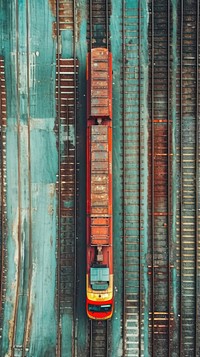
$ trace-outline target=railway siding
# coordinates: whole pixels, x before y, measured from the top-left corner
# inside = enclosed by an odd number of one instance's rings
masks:
[[[179,85],[177,88],[177,95],[180,99],[180,103],[177,106],[177,116],[179,137],[177,134],[177,140],[179,148],[177,152],[177,164],[180,170],[180,181],[177,210],[177,260],[179,264],[180,292],[179,290],[179,312],[180,316],[179,331],[179,347],[180,351],[184,356],[188,356],[192,354],[199,355],[198,331],[199,321],[198,311],[199,299],[198,285],[199,275],[199,263],[198,259],[199,251],[199,150],[199,79],[199,2],[192,1],[191,4],[180,2],[178,10],[179,16],[179,27],[178,36],[179,44],[178,51],[180,62],[178,75]]]
[[[77,162],[76,158],[77,144],[77,133],[76,129],[77,119],[77,87],[78,65],[76,57],[76,14],[75,1],[56,0],[56,22],[55,27],[57,47],[56,76],[56,118],[57,116],[56,128],[58,152],[58,171],[57,184],[58,206],[57,214],[58,219],[57,258],[57,317],[58,321],[57,334],[57,356],[70,354],[74,355],[76,351],[75,333],[76,329],[76,266],[77,262],[76,251],[77,225],[76,214],[77,176]],[[69,33],[73,45],[71,51],[69,43],[65,41],[66,35],[68,39]],[[70,56],[67,60],[66,53]],[[70,342],[66,346],[66,340]]]
[[[141,295],[140,296],[141,278],[140,272],[141,266],[140,255],[142,247],[141,248],[140,222],[141,218],[140,213],[141,198],[140,185],[140,134],[141,136],[139,123],[140,119],[140,96],[140,83],[139,48],[140,44],[139,31],[138,27],[140,19],[138,11],[138,7],[133,7],[125,1],[122,15],[123,21],[123,56],[122,79],[122,92],[123,90],[122,109],[123,137],[123,165],[122,169],[123,181],[123,234],[123,247],[124,291],[123,302],[124,306],[123,321],[123,342],[124,344],[123,351],[124,356],[133,356],[138,354],[141,338],[140,334],[141,330],[140,327],[141,317],[140,313]]]
[[[57,72],[59,66],[60,74],[59,82],[57,77],[56,95],[57,101],[57,113],[59,104],[60,106],[59,120],[57,124],[59,127],[58,136],[58,140],[60,140],[59,149],[60,170],[59,177],[57,184],[57,190],[59,198],[59,208],[58,212],[59,220],[59,253],[58,257],[59,271],[58,293],[59,305],[59,316],[61,323],[61,331],[62,337],[60,349],[64,354],[66,350],[66,345],[63,339],[71,340],[72,347],[69,349],[75,348],[73,343],[75,331],[75,317],[76,313],[74,304],[75,298],[74,293],[76,290],[76,272],[75,268],[76,260],[76,250],[75,246],[76,238],[75,236],[76,232],[75,228],[76,220],[76,205],[75,201],[76,197],[76,186],[75,177],[76,163],[75,159],[76,141],[75,122],[76,118],[75,107],[75,92],[77,89],[76,77],[78,73],[78,65],[76,60],[74,64],[74,59],[64,59],[60,58],[57,67]],[[58,100],[58,90],[60,92]]]
[[[198,98],[199,54],[198,56],[199,40],[198,20],[199,16],[199,3],[194,2],[190,4],[180,1],[176,6],[170,2],[152,1],[149,9],[151,17],[149,30],[150,56],[151,61],[150,72],[150,89],[149,98],[151,118],[149,129],[151,135],[149,143],[151,147],[150,153],[151,157],[149,168],[151,175],[151,184],[149,190],[149,208],[151,213],[150,222],[151,241],[149,247],[151,258],[149,284],[151,288],[151,303],[150,318],[152,322],[149,334],[152,355],[165,351],[166,355],[182,353],[185,357],[193,354],[198,355],[199,344],[196,335],[199,323],[198,310],[198,284],[199,274],[197,261],[199,245],[198,217],[199,199],[199,138],[198,113],[199,107]],[[179,19],[176,25],[174,21],[175,15]],[[176,179],[172,183],[172,177]]]
[[[0,148],[1,152],[0,161],[0,197],[1,201],[0,218],[0,265],[2,268],[1,270],[0,281],[0,337],[2,342],[3,319],[3,315],[5,299],[6,279],[7,256],[6,241],[7,231],[6,226],[7,222],[6,193],[6,127],[7,123],[6,104],[6,92],[5,73],[4,58],[0,57]],[[2,346],[0,343],[0,352]]]
[[[113,177],[113,241],[114,263],[114,270],[115,274],[114,279],[114,314],[111,323],[113,332],[111,338],[111,350],[110,354],[116,356],[122,356],[122,337],[121,322],[123,305],[122,307],[122,283],[123,279],[122,264],[122,226],[122,177],[121,173],[122,165],[122,146],[120,141],[122,138],[121,113],[121,87],[119,77],[121,69],[121,63],[122,59],[119,50],[122,46],[121,25],[122,8],[119,2],[112,1],[112,12],[110,20],[110,30],[111,34],[117,33],[119,35],[111,37],[111,49],[113,61],[113,120]]]
[[[149,74],[150,81],[149,100],[150,104],[149,147],[149,171],[151,174],[149,188],[149,215],[150,228],[149,232],[151,239],[149,246],[149,252],[151,256],[151,261],[149,267],[149,280],[151,305],[149,314],[150,322],[149,336],[151,340],[151,351],[152,355],[164,351],[165,355],[170,355],[171,321],[171,306],[172,302],[171,281],[171,270],[173,266],[171,259],[171,174],[171,79],[170,46],[171,42],[170,31],[171,15],[170,6],[170,2],[163,1],[157,2],[152,1],[151,6],[150,35],[149,39],[151,64]]]

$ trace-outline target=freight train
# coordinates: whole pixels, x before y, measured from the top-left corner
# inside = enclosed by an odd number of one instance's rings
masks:
[[[112,225],[112,54],[105,48],[93,48],[87,57],[87,138],[86,142],[87,154],[86,153],[87,168],[86,177],[87,183],[86,192],[87,200],[86,215],[87,213],[86,232],[87,259],[86,266],[86,309],[88,317],[92,319],[103,320],[111,318],[113,311],[113,248]]]

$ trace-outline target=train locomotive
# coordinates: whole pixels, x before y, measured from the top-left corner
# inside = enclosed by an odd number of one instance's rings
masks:
[[[87,56],[87,139],[86,148],[87,146],[87,170],[86,175],[87,185],[86,189],[87,203],[86,212],[87,216],[86,229],[87,244],[86,281],[86,310],[89,318],[99,320],[103,320],[111,318],[113,311],[113,258],[112,215],[112,55],[107,48],[94,48]]]

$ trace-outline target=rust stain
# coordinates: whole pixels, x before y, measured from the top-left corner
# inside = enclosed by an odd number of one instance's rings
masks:
[[[76,33],[77,37],[77,40],[79,43],[80,39],[80,28],[81,18],[81,14],[80,7],[78,7],[77,12],[76,22],[77,34]]]
[[[31,304],[29,303],[28,317],[27,320],[26,330],[24,338],[25,344],[26,349],[29,344],[30,339],[30,335],[32,324],[32,320],[33,312],[31,308],[30,309]]]
[[[54,211],[53,206],[51,205],[49,205],[48,209],[48,213],[51,217],[53,215]]]
[[[9,327],[8,340],[9,338],[9,345],[7,357],[10,356],[11,356],[11,351],[13,342],[14,326],[14,315],[12,319],[8,321]]]
[[[50,9],[51,9],[53,15],[56,16],[56,0],[49,0]]]
[[[154,153],[153,151],[154,159],[154,186],[155,212],[152,213],[155,215],[168,215],[168,212],[166,210],[166,203],[168,192],[167,193],[168,187],[167,185],[168,181],[168,154],[171,156],[171,153],[168,153],[168,131],[167,123],[163,121],[162,123],[158,122],[154,125]],[[150,174],[149,187],[149,203],[150,205],[152,195],[151,188],[152,183],[151,180],[152,167],[151,164],[151,154],[152,156],[151,149],[151,140],[149,143],[149,170]],[[171,132],[169,135],[171,136]],[[155,122],[156,118],[154,121]]]
[[[56,18],[56,0],[49,0],[49,3],[51,11],[54,17],[55,16]],[[56,39],[57,35],[57,28],[55,20],[52,24],[52,38],[55,39]]]
[[[55,195],[56,187],[55,189],[55,184],[50,184],[49,191],[49,195],[51,199],[53,199]]]
[[[52,35],[53,39],[56,39],[57,37],[57,24],[58,23],[54,22],[52,24]]]

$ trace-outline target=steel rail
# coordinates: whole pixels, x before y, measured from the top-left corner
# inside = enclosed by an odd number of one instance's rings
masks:
[[[60,276],[61,246],[61,184],[60,186],[61,178],[61,145],[60,140],[61,132],[60,128],[61,120],[61,106],[60,83],[60,29],[59,18],[60,0],[56,0],[56,28],[57,32],[56,36],[57,44],[57,97],[57,114],[58,136],[58,229],[57,252],[57,311],[58,315],[57,338],[57,350],[56,355],[61,356],[61,326],[60,305],[60,293],[61,281]]]
[[[90,0],[89,3],[89,15],[90,23],[89,21],[90,31],[90,53],[92,49],[93,31],[93,27],[92,14],[92,0]]]
[[[196,206],[195,215],[196,213],[195,222],[196,235],[195,250],[195,294],[196,297],[195,302],[196,319],[195,324],[195,352],[194,350],[196,357],[198,354],[198,346],[199,336],[198,325],[199,307],[198,303],[199,285],[199,280],[198,275],[199,271],[198,266],[199,256],[198,252],[199,244],[199,239],[198,218],[199,196],[199,0],[197,0],[196,17],[197,30],[196,31],[196,154],[195,152],[196,165],[195,170],[196,168],[196,203],[195,201]]]
[[[1,148],[1,153],[0,151],[1,159],[1,183],[0,181],[1,188],[0,186],[1,194],[1,200],[3,203],[3,154],[2,135],[2,114],[1,109],[2,105],[1,86],[1,72],[0,74],[0,126],[1,134],[0,132]],[[2,284],[3,280],[3,244],[2,240],[3,234],[2,235],[3,219],[3,210],[1,205],[1,214],[0,212],[1,220],[1,227],[0,225],[1,231],[1,241],[0,245],[1,251],[0,253],[1,257],[1,262],[0,284],[0,312],[1,314],[2,304],[2,292],[3,288]]]
[[[2,353],[2,342],[3,320],[3,301],[5,300],[5,296],[3,292],[5,284],[5,268],[6,270],[5,261],[6,261],[5,256],[6,249],[5,244],[5,238],[6,240],[5,234],[6,230],[5,226],[6,206],[6,191],[5,193],[6,187],[5,178],[4,176],[5,172],[4,167],[4,163],[6,163],[6,157],[5,148],[6,142],[4,142],[4,135],[6,135],[4,127],[4,121],[7,117],[3,118],[2,111],[1,109],[3,108],[2,97],[3,87],[6,95],[6,85],[3,85],[2,77],[6,78],[5,77],[5,72],[3,75],[4,69],[4,60],[1,61],[3,68],[0,69],[0,130],[1,150],[0,154],[1,160],[1,180],[0,184],[1,196],[1,209],[0,216],[1,224],[0,222],[1,236],[1,242],[0,247],[1,251],[0,254],[0,265],[1,269],[0,276],[0,353]],[[5,157],[4,155],[5,152]]]
[[[1,183],[0,181],[1,188],[0,186],[1,194],[1,202],[4,203],[4,198],[3,200],[4,194],[4,188],[3,179],[4,173],[3,160],[4,162],[3,153],[3,131],[2,129],[3,125],[3,121],[1,107],[2,109],[2,95],[1,91],[2,87],[1,70],[0,71],[0,126],[1,134],[0,132],[1,148],[1,153],[0,151],[1,159]],[[3,211],[3,206],[4,205],[2,204],[0,210],[1,208],[0,220],[1,218],[1,227],[0,225],[1,231],[1,242],[0,246],[1,250],[0,254],[1,256],[1,262],[0,285],[0,314],[2,310],[2,304],[3,296],[2,298],[3,292],[3,269],[4,265],[3,242],[3,220],[4,216]],[[1,325],[0,328],[2,327]]]
[[[141,331],[142,309],[142,266],[141,268],[142,262],[141,264],[142,256],[142,248],[141,229],[142,225],[141,218],[141,204],[142,200],[141,187],[141,165],[142,167],[141,162],[142,162],[141,157],[142,152],[141,151],[141,134],[142,130],[141,119],[141,60],[140,56],[141,50],[141,0],[138,0],[138,79],[139,89],[138,97],[139,126],[139,318],[138,316],[139,322],[139,328],[138,335],[139,335],[138,339],[139,357],[141,356]]]
[[[151,44],[152,48],[151,49],[151,99],[151,106],[152,104],[151,111],[151,171],[152,169],[151,176],[151,225],[152,247],[152,294],[151,298],[152,310],[152,356],[154,356],[154,289],[154,278],[155,280],[154,273],[154,237],[155,233],[154,228],[155,223],[154,220],[154,208],[155,204],[154,199],[154,183],[155,179],[154,174],[155,167],[154,158],[154,0],[152,0],[152,27],[151,32],[152,30]]]
[[[21,229],[21,166],[20,159],[21,149],[20,136],[21,138],[20,129],[20,99],[19,78],[20,74],[19,61],[19,19],[18,0],[15,0],[15,4],[16,28],[16,95],[17,99],[16,103],[17,117],[17,140],[18,162],[18,217],[18,231],[17,236],[18,246],[17,269],[16,294],[14,306],[14,312],[13,323],[11,343],[11,356],[14,357],[14,350],[16,331],[17,315],[19,300],[19,289],[21,270],[20,272],[21,260],[21,233],[20,235]]]
[[[27,351],[26,350],[26,345],[28,342],[28,326],[30,317],[29,315],[30,303],[31,293],[32,271],[32,213],[31,215],[32,209],[32,205],[31,182],[31,150],[30,135],[31,131],[30,112],[30,63],[29,54],[30,50],[29,45],[30,38],[29,23],[29,2],[30,1],[26,0],[26,36],[27,58],[27,101],[28,131],[28,183],[29,205],[29,257],[28,288],[28,293],[26,313],[25,324],[25,329],[23,343],[22,357],[25,357]]]
[[[125,108],[125,66],[126,58],[125,35],[125,10],[126,12],[125,1],[127,0],[123,0],[122,3],[122,151],[123,155],[122,166],[123,171],[122,174],[122,214],[123,220],[122,218],[123,246],[123,294],[122,298],[123,304],[123,325],[122,329],[123,341],[123,356],[127,355],[126,354],[126,328],[125,330],[126,322],[126,308],[125,303],[126,289],[125,284],[126,274],[125,270],[126,264],[126,240],[125,235],[126,237],[125,224],[125,175],[126,177],[125,168],[125,159],[126,155],[125,142],[125,119],[126,115]]]
[[[109,331],[110,321],[106,320],[106,356],[104,357],[108,357],[109,355],[109,341],[108,343]]]
[[[74,34],[73,45],[74,69],[74,122],[75,142],[74,165],[74,273],[73,306],[73,347],[72,356],[76,356],[76,323],[77,301],[77,75],[76,46],[76,0],[73,0],[73,30]]]
[[[108,0],[105,0],[105,6],[106,22],[106,46],[109,50],[109,11]]]
[[[66,118],[67,134],[67,138],[69,138],[69,107],[68,98],[66,98]],[[69,156],[69,141],[67,140],[66,144],[67,148],[66,147],[67,156]]]
[[[170,284],[171,278],[170,261],[170,257],[171,249],[170,251],[171,239],[171,129],[170,121],[171,115],[171,99],[170,76],[170,27],[171,23],[170,18],[170,0],[168,0],[167,6],[168,14],[167,19],[168,17],[167,28],[167,65],[168,69],[167,80],[167,142],[167,152],[168,150],[167,157],[167,166],[168,170],[167,177],[168,182],[167,183],[167,210],[168,214],[167,217],[168,249],[168,356],[171,357],[170,342],[170,337],[171,333],[170,328],[171,306],[171,293]]]
[[[182,120],[183,112],[183,104],[182,102],[183,98],[183,94],[182,90],[183,82],[182,74],[183,66],[183,22],[184,4],[184,0],[181,0],[180,17],[181,17],[180,24],[180,305],[179,338],[179,348],[180,354],[181,356],[183,351],[182,348],[182,274],[182,266],[183,268],[182,255],[183,250],[182,248],[183,226],[183,210],[182,203],[183,197],[182,193],[183,187],[183,154],[182,150],[183,136],[183,132],[182,134],[183,128],[183,118]]]
[[[93,332],[93,327],[92,320],[90,320],[90,338],[89,353],[89,357],[93,357],[93,338],[92,340]]]

